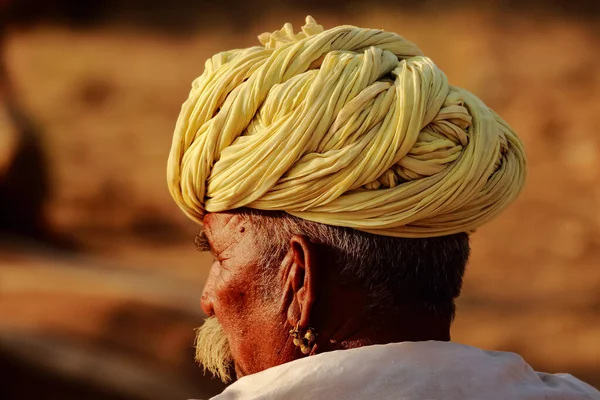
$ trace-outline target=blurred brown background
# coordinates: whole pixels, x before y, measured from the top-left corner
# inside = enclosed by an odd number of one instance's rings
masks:
[[[600,388],[600,3],[576,1],[360,1],[258,1],[208,2],[185,0],[153,1],[1,0],[0,113],[0,399],[103,399],[136,400],[205,398],[219,390],[221,385],[204,377],[192,360],[193,329],[203,321],[198,301],[210,258],[194,251],[192,240],[197,228],[182,215],[169,197],[165,181],[165,169],[174,123],[193,79],[202,72],[205,60],[217,51],[257,44],[256,34],[277,29],[288,20],[298,29],[308,13],[327,28],[344,23],[395,31],[415,42],[445,71],[452,83],[473,91],[508,121],[524,139],[530,163],[529,181],[521,199],[498,219],[473,235],[473,252],[453,332],[453,340],[490,349],[518,351],[537,369],[553,372],[568,371]]]

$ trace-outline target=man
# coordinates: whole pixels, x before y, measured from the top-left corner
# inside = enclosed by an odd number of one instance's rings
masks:
[[[207,61],[204,73],[195,81],[177,123],[168,168],[169,191],[183,211],[203,227],[196,241],[199,248],[212,251],[214,259],[202,298],[203,311],[210,317],[197,334],[197,360],[226,382],[234,372],[239,380],[214,399],[600,399],[598,391],[570,376],[536,373],[516,354],[486,351],[450,342],[449,330],[469,253],[469,234],[492,218],[514,200],[524,184],[526,169],[522,144],[509,125],[468,91],[449,85],[444,74],[415,45],[392,33],[346,26],[325,30],[310,17],[299,34],[287,23],[281,31],[259,36],[262,46],[219,53]]]

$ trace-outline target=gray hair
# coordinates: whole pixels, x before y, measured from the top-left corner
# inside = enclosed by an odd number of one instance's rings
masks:
[[[257,243],[262,252],[259,262],[264,268],[265,273],[262,282],[265,296],[269,296],[278,267],[289,249],[290,240],[293,235],[304,235],[312,242],[323,246],[330,252],[343,280],[361,285],[371,298],[371,306],[375,308],[411,304],[434,314],[453,318],[455,309],[454,300],[460,293],[464,273],[470,250],[468,234],[462,233],[440,237],[414,239],[390,237],[371,234],[348,228],[327,225],[301,219],[283,212],[269,212],[242,208],[239,213],[258,228]]]

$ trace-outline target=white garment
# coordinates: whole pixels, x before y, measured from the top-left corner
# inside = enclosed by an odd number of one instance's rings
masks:
[[[485,351],[473,347],[453,343],[429,341],[425,342],[408,342],[369,346],[355,349],[330,352],[308,357],[268,369],[259,373],[241,378],[212,400],[265,400],[269,399],[294,400],[316,399],[337,400],[379,399],[412,400],[564,400],[600,400],[600,393],[589,385],[567,374],[549,374],[536,372],[516,353]]]

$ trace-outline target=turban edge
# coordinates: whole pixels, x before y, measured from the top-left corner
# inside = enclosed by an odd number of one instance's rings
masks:
[[[331,225],[349,227],[376,234],[403,237],[430,237],[472,231],[494,217],[517,197],[525,182],[526,166],[522,143],[512,129],[477,97],[465,90],[449,85],[445,74],[412,43],[395,33],[343,25],[326,31],[308,16],[299,34],[287,23],[281,30],[260,35],[261,46],[222,52],[207,60],[203,74],[194,81],[188,100],[183,105],[175,130],[167,171],[169,189],[175,201],[189,217],[200,223],[206,212],[218,212],[244,207],[266,210],[281,210],[301,218]]]

